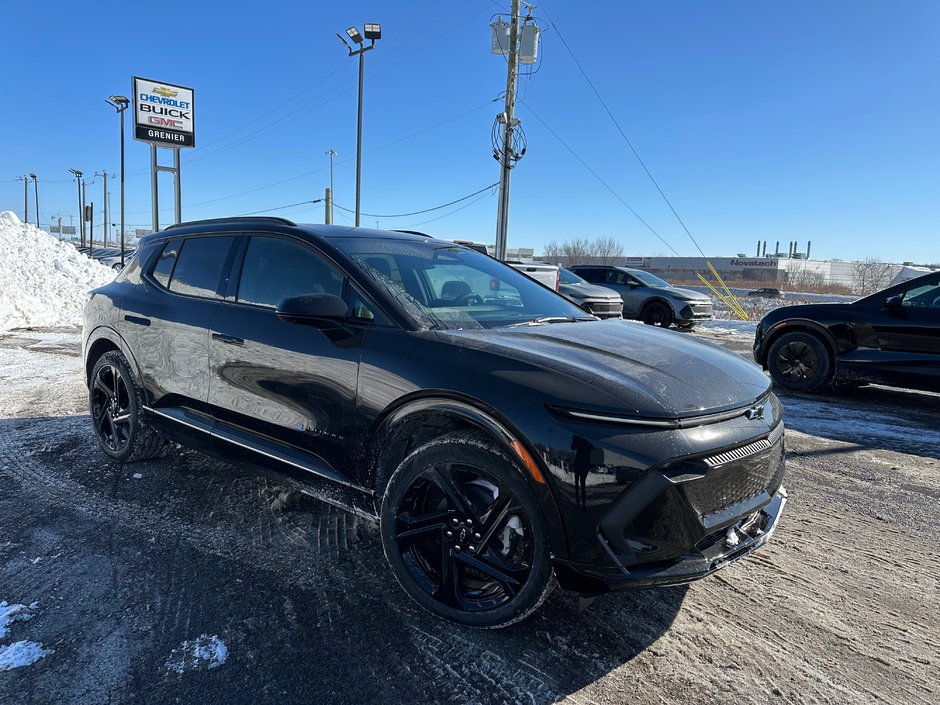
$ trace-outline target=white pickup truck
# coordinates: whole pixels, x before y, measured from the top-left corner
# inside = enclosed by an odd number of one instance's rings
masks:
[[[560,275],[558,266],[540,263],[523,262],[515,261],[506,261],[507,264],[555,291],[559,291]]]

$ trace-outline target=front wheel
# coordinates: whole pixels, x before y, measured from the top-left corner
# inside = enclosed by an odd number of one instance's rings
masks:
[[[768,353],[767,365],[772,378],[776,384],[788,390],[804,392],[816,391],[828,383],[832,375],[832,356],[824,342],[809,333],[799,332],[791,332],[783,335],[773,343]]]
[[[641,315],[642,322],[646,324],[667,328],[673,323],[673,316],[670,307],[665,303],[658,301],[654,301],[643,308]]]
[[[437,616],[472,627],[501,628],[523,619],[539,606],[554,586],[546,524],[534,493],[518,466],[495,444],[470,432],[451,433],[428,443],[411,453],[393,473],[384,495],[381,511],[381,535],[386,556],[399,583],[417,603]]]

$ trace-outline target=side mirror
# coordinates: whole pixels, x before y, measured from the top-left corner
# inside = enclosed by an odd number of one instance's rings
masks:
[[[348,308],[346,304],[340,297],[330,294],[306,294],[285,299],[279,304],[276,310],[276,315],[283,320],[293,323],[309,323],[318,321],[344,319],[348,317]]]
[[[888,298],[885,302],[884,307],[890,309],[897,308],[901,307],[902,303],[902,295],[895,295]]]

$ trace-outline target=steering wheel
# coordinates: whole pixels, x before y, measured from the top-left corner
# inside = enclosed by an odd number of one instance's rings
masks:
[[[453,305],[458,306],[483,305],[484,301],[481,296],[473,292],[468,293],[458,297],[454,300]]]

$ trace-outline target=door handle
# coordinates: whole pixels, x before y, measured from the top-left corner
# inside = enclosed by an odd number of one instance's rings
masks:
[[[140,317],[132,315],[125,315],[124,319],[129,322],[145,326],[150,326],[151,322],[149,318]]]
[[[232,336],[218,333],[212,333],[211,336],[213,340],[217,340],[224,343],[236,345],[244,345],[244,339],[239,337]]]

